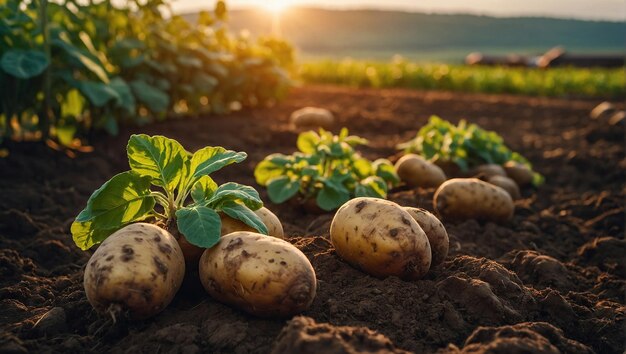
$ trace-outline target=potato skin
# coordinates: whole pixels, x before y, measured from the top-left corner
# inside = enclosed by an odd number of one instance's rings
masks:
[[[330,232],[331,241],[338,255],[350,264],[375,277],[382,278],[389,276],[396,276],[406,279],[418,279],[428,272],[431,264],[431,249],[427,236],[418,224],[407,211],[395,203],[381,199],[360,197],[349,201],[339,208],[331,223]]]
[[[320,127],[326,129],[332,128],[334,121],[334,117],[332,113],[326,109],[314,107],[305,107],[295,111],[291,114],[290,121],[297,129],[315,129]]]
[[[205,251],[200,260],[200,279],[207,292],[214,298],[222,302],[236,307],[254,315],[262,317],[288,317],[306,310],[314,299],[317,287],[315,272],[309,261],[303,253],[290,243],[277,238],[250,232],[241,231],[225,235],[217,245]]]
[[[440,167],[426,160],[420,156],[415,154],[408,154],[403,156],[396,162],[395,167],[397,173],[401,180],[411,187],[424,187],[422,188],[437,187],[440,185],[446,180],[446,176]]]
[[[433,197],[433,202],[436,212],[445,219],[456,220],[462,220],[473,219],[485,221],[504,222],[512,218],[514,211],[514,206],[512,198],[505,190],[501,188],[475,178],[455,178],[447,181],[438,188]]]
[[[521,198],[520,189],[515,181],[508,177],[502,176],[492,176],[487,179],[487,182],[494,185],[502,188],[507,191],[514,201]]]
[[[86,265],[84,276],[84,287],[88,300],[99,313],[106,313],[117,308],[128,313],[131,319],[144,319],[159,313],[170,303],[182,283],[185,272],[185,261],[181,249],[173,236],[160,227],[145,223],[136,223],[127,226],[112,234],[100,245]]]
[[[405,210],[415,219],[427,236],[431,249],[432,257],[431,268],[440,264],[444,261],[448,254],[449,248],[449,238],[446,229],[436,216],[424,209],[413,207],[404,207]]]
[[[533,179],[533,175],[532,171],[525,166],[521,164],[514,161],[509,161],[503,166],[507,176],[513,180],[517,183],[519,187],[523,187],[532,183]]]

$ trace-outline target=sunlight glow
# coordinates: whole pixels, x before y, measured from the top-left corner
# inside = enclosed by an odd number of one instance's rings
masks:
[[[266,2],[262,5],[266,10],[271,12],[275,14],[279,14],[288,8],[291,4],[291,0],[266,0]]]

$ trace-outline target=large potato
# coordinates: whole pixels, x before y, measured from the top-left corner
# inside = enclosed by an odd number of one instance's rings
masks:
[[[112,234],[97,249],[87,264],[84,275],[84,287],[88,300],[99,313],[109,313],[114,316],[122,312],[126,312],[134,319],[143,319],[159,313],[170,303],[182,283],[185,272],[185,263],[183,254],[177,242],[171,234],[159,227],[145,223],[136,223],[125,227]]]
[[[487,181],[489,183],[502,188],[507,191],[513,200],[521,199],[521,195],[520,190],[517,184],[513,179],[503,176],[496,175],[488,178]]]
[[[449,249],[449,238],[445,228],[438,218],[426,210],[421,208],[409,207],[404,207],[405,210],[415,219],[427,236],[431,249],[432,257],[431,268],[442,263],[447,256]]]
[[[509,161],[503,166],[506,173],[508,177],[515,181],[519,187],[523,187],[532,183],[533,179],[533,172],[529,168],[524,165],[514,161]]]
[[[376,277],[397,276],[406,279],[416,279],[422,277],[429,270],[431,263],[431,249],[427,236],[418,224],[407,211],[395,203],[381,199],[360,197],[351,200],[340,207],[333,219],[330,230],[331,241],[339,256],[352,265]]]
[[[326,129],[331,129],[334,123],[334,117],[332,113],[326,109],[313,107],[306,107],[295,111],[291,114],[290,121],[297,129],[315,129],[320,127]]]
[[[424,187],[422,188],[437,187],[440,185],[446,180],[446,176],[441,168],[418,155],[412,154],[407,154],[400,158],[395,164],[395,168],[400,179],[410,187]]]
[[[294,246],[284,240],[255,233],[242,231],[229,234],[223,237],[217,245],[205,251],[200,260],[200,279],[204,287],[213,298],[258,316],[267,317],[282,317],[291,316],[307,309],[315,297],[317,284],[314,270],[305,255]]]
[[[512,198],[505,190],[501,188],[475,178],[455,178],[447,181],[439,187],[434,196],[434,205],[435,209],[439,215],[446,219],[459,220],[473,219],[498,222],[503,222],[511,219],[514,212],[514,206]]]

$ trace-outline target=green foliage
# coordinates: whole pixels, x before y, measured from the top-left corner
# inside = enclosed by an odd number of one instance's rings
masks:
[[[215,11],[201,13],[194,24],[171,12],[168,0],[154,0],[123,2],[108,0],[80,2],[71,0],[49,2],[45,0],[0,0],[0,139],[55,138],[65,145],[77,144],[75,137],[84,137],[92,129],[102,129],[116,135],[120,123],[140,123],[179,114],[226,113],[235,107],[249,107],[270,104],[283,96],[291,83],[288,73],[293,62],[293,51],[290,45],[280,39],[262,38],[254,41],[247,37],[230,33],[226,26],[227,11],[224,2],[218,0]]]
[[[626,74],[624,68],[613,69],[593,68],[556,68],[544,69],[530,68],[488,67],[436,64],[417,64],[402,60],[395,60],[389,63],[346,60],[342,61],[322,61],[301,64],[299,74],[304,81],[312,83],[325,83],[340,84],[361,87],[400,87],[433,90],[431,89],[467,92],[522,94],[536,96],[554,96],[561,97],[574,96],[612,98],[622,98],[626,93]]]
[[[299,134],[297,146],[300,151],[291,155],[275,154],[269,155],[257,165],[254,172],[257,183],[267,187],[269,198],[276,203],[282,203],[299,194],[304,199],[315,198],[317,205],[324,210],[330,211],[337,208],[350,199],[356,197],[365,196],[381,198],[386,198],[388,187],[397,184],[399,180],[391,163],[383,158],[372,162],[362,157],[355,151],[354,147],[360,145],[367,144],[367,140],[356,136],[349,136],[347,128],[343,128],[338,136],[322,129],[317,133],[310,131]]]
[[[177,141],[161,136],[131,135],[127,148],[127,153],[131,170],[116,175],[91,195],[85,209],[81,211],[71,226],[72,235],[77,246],[85,250],[101,242],[112,233],[133,222],[149,219],[164,223],[168,226],[175,220],[180,232],[194,245],[207,248],[211,247],[219,241],[221,228],[220,212],[240,221],[267,235],[267,228],[256,214],[252,211],[261,208],[263,204],[256,190],[251,187],[230,182],[219,186],[208,175],[230,164],[243,161],[246,157],[246,153],[227,150],[221,147],[206,147],[193,154],[186,151]]]
[[[467,124],[466,120],[461,120],[457,126],[436,116],[432,116],[427,124],[420,129],[414,139],[398,145],[398,149],[404,150],[405,152],[418,154],[431,161],[441,161],[455,163],[463,172],[483,164],[494,164],[503,165],[511,160],[526,166],[532,171],[532,166],[528,160],[518,153],[511,151],[504,143],[504,139],[495,132],[485,130],[474,124]],[[533,184],[538,185],[543,183],[543,177],[537,173],[534,173]]]

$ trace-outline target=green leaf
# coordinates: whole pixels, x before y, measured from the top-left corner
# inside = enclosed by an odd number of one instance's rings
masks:
[[[276,164],[267,158],[257,165],[254,172],[255,179],[258,184],[262,186],[266,186],[268,182],[272,179],[280,176],[284,174],[285,170],[283,166]]]
[[[191,159],[191,175],[195,178],[212,173],[228,165],[241,162],[247,158],[247,154],[244,152],[238,152],[227,150],[222,147],[205,147],[195,152]]]
[[[356,189],[359,189],[359,187],[363,187],[365,189],[358,192],[361,193],[365,193],[367,194],[354,195],[359,196],[364,196],[381,198],[385,198],[387,195],[387,185],[385,181],[381,177],[375,176],[370,176],[362,181],[358,184]]]
[[[101,242],[112,233],[129,223],[143,220],[150,216],[155,204],[155,200],[150,194],[150,185],[149,178],[141,177],[127,170],[115,176],[92,194],[87,203],[87,207],[80,213],[72,225],[71,230],[76,245],[85,251],[94,245]]]
[[[272,202],[277,203],[282,203],[297,194],[300,188],[300,180],[293,180],[286,176],[282,176],[275,178],[271,179],[267,185],[268,196]]]
[[[54,39],[51,41],[51,45],[59,47],[65,51],[70,57],[76,60],[82,64],[82,66],[91,72],[96,75],[99,80],[105,83],[109,82],[108,76],[104,68],[100,64],[93,60],[79,49],[72,44],[67,42],[62,39]]]
[[[219,242],[221,231],[221,220],[219,215],[213,210],[205,206],[197,205],[195,206],[182,208],[176,211],[177,224],[179,232],[183,234],[189,243],[202,248],[210,248]]]
[[[43,73],[49,65],[49,61],[44,52],[33,50],[9,49],[5,52],[0,60],[0,65],[5,72],[10,75],[20,79],[28,79],[39,75]]]
[[[297,146],[300,151],[304,153],[311,154],[316,152],[316,147],[320,142],[320,138],[318,134],[312,131],[302,132],[304,133],[299,134],[297,141]]]
[[[232,201],[229,201],[222,206],[221,210],[230,217],[241,221],[247,225],[253,228],[264,235],[268,235],[268,231],[266,226],[257,214],[245,206]]]
[[[346,191],[339,191],[333,188],[330,188],[325,185],[318,193],[316,199],[317,205],[321,208],[326,211],[330,211],[335,209],[342,205],[350,199],[350,194]]]
[[[151,137],[144,134],[140,134],[131,136],[127,146],[127,153],[131,169],[138,174],[142,176],[148,176],[152,178],[154,184],[165,188],[172,192],[176,188],[180,181],[182,176],[182,170],[185,162],[188,158],[187,153],[177,141],[163,136],[155,136]]]
[[[99,82],[89,81],[78,81],[78,87],[82,93],[86,96],[93,105],[97,107],[101,107],[108,103],[109,101],[113,100],[117,101],[121,100],[121,99],[116,90],[115,90],[107,84]]]
[[[170,102],[168,94],[163,91],[158,89],[142,80],[134,80],[129,84],[135,96],[141,103],[145,104],[148,109],[154,113],[158,113],[165,112],[169,106]]]
[[[263,203],[257,191],[252,187],[232,182],[228,182],[218,187],[214,194],[208,202],[208,205],[210,205],[218,207],[229,201],[237,201],[242,203],[251,209],[256,210],[262,207]]]
[[[61,117],[77,117],[81,116],[84,110],[85,100],[82,96],[79,91],[75,89],[70,89],[65,98],[61,103]]]
[[[94,227],[94,223],[90,221],[86,222],[82,222],[74,221],[71,226],[70,230],[72,235],[73,240],[78,247],[83,250],[87,250],[93,246],[100,243],[113,233],[118,230],[118,228],[106,229],[98,227]]]
[[[394,185],[400,182],[399,176],[397,174],[394,167],[388,160],[384,159],[379,159],[373,162],[373,166],[376,176],[378,176],[388,183]]]
[[[116,92],[118,96],[117,106],[122,108],[129,114],[134,114],[136,110],[136,104],[134,96],[129,85],[120,77],[116,77],[111,80],[109,84],[110,88]]]
[[[201,177],[193,186],[191,192],[192,199],[197,203],[200,203],[211,198],[215,193],[218,188],[217,184],[212,178],[207,175]]]

